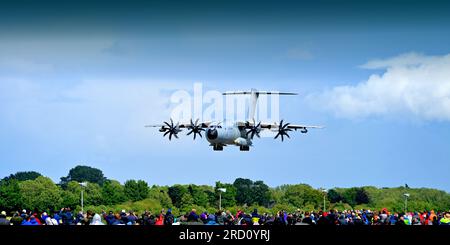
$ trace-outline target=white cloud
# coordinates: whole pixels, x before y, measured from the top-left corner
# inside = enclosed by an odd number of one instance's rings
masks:
[[[386,116],[393,117],[400,115],[425,120],[450,120],[450,54],[439,56],[430,56],[414,53],[410,53],[386,59],[372,60],[360,67],[368,69],[384,69],[383,74],[371,74],[367,80],[354,85],[338,86],[317,94],[312,94],[307,97],[309,102],[334,112],[338,117],[361,118],[372,116]]]

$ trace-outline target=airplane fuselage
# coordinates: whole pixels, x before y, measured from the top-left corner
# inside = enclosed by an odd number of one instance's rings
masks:
[[[252,143],[250,139],[246,136],[246,130],[242,128],[242,129],[236,126],[223,126],[225,127],[217,126],[219,127],[214,127],[206,129],[205,135],[207,140],[214,148],[214,150],[222,150],[224,146],[229,145],[233,145],[240,146],[241,150],[245,151],[248,150]]]

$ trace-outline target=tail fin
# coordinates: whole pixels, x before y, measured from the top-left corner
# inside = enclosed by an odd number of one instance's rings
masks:
[[[257,102],[259,95],[298,95],[297,93],[289,92],[268,91],[259,91],[253,88],[249,91],[228,91],[223,93],[223,95],[251,95],[251,104],[249,109],[248,118],[250,120],[254,120],[255,118],[256,108]]]

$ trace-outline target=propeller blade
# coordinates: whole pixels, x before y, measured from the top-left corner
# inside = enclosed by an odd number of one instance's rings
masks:
[[[173,136],[177,138],[178,138],[177,134],[183,130],[179,129],[179,123],[177,123],[174,127],[174,123],[172,117],[170,120],[170,124],[166,121],[164,122],[165,126],[162,126],[161,130],[159,131],[164,132],[163,137],[169,135],[169,140],[171,140]]]
[[[191,124],[192,125],[188,126],[189,131],[187,135],[191,135],[193,132],[193,138],[195,141],[197,133],[201,138],[202,136],[201,132],[206,130],[202,128],[200,124],[199,126],[198,123],[199,119],[196,119],[195,124],[192,119],[190,120]]]
[[[286,133],[291,131],[293,130],[287,127],[291,124],[289,123],[283,124],[284,120],[281,120],[278,128],[278,132],[275,138],[275,139],[279,137],[277,136],[281,136],[281,140],[283,143],[284,139],[284,136],[288,137],[290,140],[290,137],[288,133]]]

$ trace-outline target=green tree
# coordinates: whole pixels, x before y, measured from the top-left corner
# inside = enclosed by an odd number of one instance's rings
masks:
[[[20,208],[21,202],[21,196],[20,192],[19,181],[15,179],[6,179],[8,180],[4,180],[0,181],[0,208],[3,210],[16,210]]]
[[[61,198],[62,198],[61,202],[61,206],[64,207],[68,207],[72,209],[74,209],[81,204],[81,192],[79,193],[75,193],[71,191],[65,190],[61,190]]]
[[[151,187],[149,191],[149,199],[156,200],[158,200],[160,203],[162,207],[166,207],[167,208],[172,207],[172,201],[169,195],[168,194],[168,189],[167,187],[163,187],[155,186],[155,185]]]
[[[237,204],[242,205],[247,204],[245,205],[249,205],[253,204],[253,193],[252,189],[253,187],[253,183],[254,182],[249,179],[248,179],[239,178],[234,181],[233,185],[236,189],[236,200]]]
[[[214,194],[213,190],[212,188],[207,186],[203,186],[189,185],[188,189],[193,199],[194,204],[200,206],[205,207],[209,206],[210,198],[210,194]]]
[[[268,186],[262,181],[257,181],[253,182],[252,180],[248,179],[239,178],[234,181],[233,185],[236,189],[236,200],[237,204],[242,205],[246,204],[247,205],[251,205],[255,204],[268,206],[270,199],[270,191]]]
[[[38,177],[43,175],[40,174],[40,173],[33,171],[26,171],[22,172],[18,172],[9,176],[4,178],[3,180],[9,180],[14,179],[19,181],[34,180]]]
[[[324,193],[318,190],[314,189],[310,186],[305,184],[299,184],[295,185],[288,185],[284,186],[285,190],[283,198],[282,198],[284,202],[297,208],[303,208],[307,206],[311,206],[315,208],[319,208],[323,203],[323,199]]]
[[[127,199],[128,200],[135,201],[139,201],[144,199],[147,198],[149,193],[149,189],[148,185],[145,181],[141,180],[137,181],[133,180],[127,180],[125,183],[124,188],[124,192]]]
[[[94,183],[90,183],[88,182],[86,187],[80,186],[79,182],[75,181],[71,181],[67,183],[66,189],[63,193],[63,203],[69,207],[73,207],[81,204],[81,191],[83,190],[84,205],[100,205],[104,204],[103,199],[102,192],[102,188],[98,184]]]
[[[168,188],[168,194],[171,199],[174,206],[178,208],[180,208],[182,205],[182,199],[183,195],[189,192],[187,187],[182,185],[175,185]]]
[[[370,198],[368,194],[364,188],[358,187],[353,187],[344,190],[341,195],[342,195],[342,200],[346,203],[347,203],[353,207],[356,205],[364,204],[368,204],[370,202]]]
[[[235,187],[231,184],[216,182],[215,187],[215,200],[218,200],[219,198],[219,193],[220,193],[218,189],[221,188],[225,188],[226,190],[226,192],[221,192],[222,206],[223,207],[232,207],[236,205],[236,199],[237,191]],[[218,206],[218,204],[215,205]]]
[[[357,188],[347,188],[349,189],[345,189],[342,193],[342,197],[344,202],[349,204],[350,206],[355,207],[353,206],[357,205],[356,200],[356,196]]]
[[[331,203],[337,203],[341,201],[342,201],[343,198],[342,197],[339,192],[338,192],[334,189],[330,189],[327,194],[327,196]]]
[[[192,196],[189,192],[187,192],[183,194],[180,201],[181,204],[180,209],[185,212],[190,210],[192,209],[194,204],[194,200]]]
[[[108,205],[112,205],[121,203],[125,201],[126,199],[124,188],[118,181],[114,180],[106,180],[102,187],[102,194],[103,204]]]
[[[77,206],[81,204],[81,191],[83,187],[81,187],[79,183],[75,181],[71,181],[66,184],[66,189],[62,191],[62,206],[65,207],[69,207],[73,209],[77,207]]]
[[[104,204],[103,203],[103,201],[102,190],[99,184],[95,183],[90,183],[88,182],[87,186],[81,188],[85,188],[84,196],[85,204],[88,205],[92,205],[96,206]]]
[[[54,210],[59,209],[62,201],[61,195],[61,191],[58,186],[54,184],[52,180],[46,177],[41,176],[33,180],[27,180],[19,183],[20,190],[22,203],[23,208],[34,210],[34,209],[41,210]]]
[[[368,204],[370,201],[369,195],[368,194],[364,188],[357,188],[356,192],[355,199],[356,204]]]
[[[103,184],[106,179],[106,177],[104,177],[103,173],[100,169],[94,168],[87,166],[80,166],[80,165],[71,169],[66,177],[61,177],[61,185],[65,188],[68,182],[72,181],[81,182],[87,182],[94,183],[99,185],[103,185]]]
[[[262,181],[255,181],[253,185],[253,190],[252,188],[253,194],[253,203],[256,203],[261,206],[268,206],[270,199],[270,194],[269,187]]]

